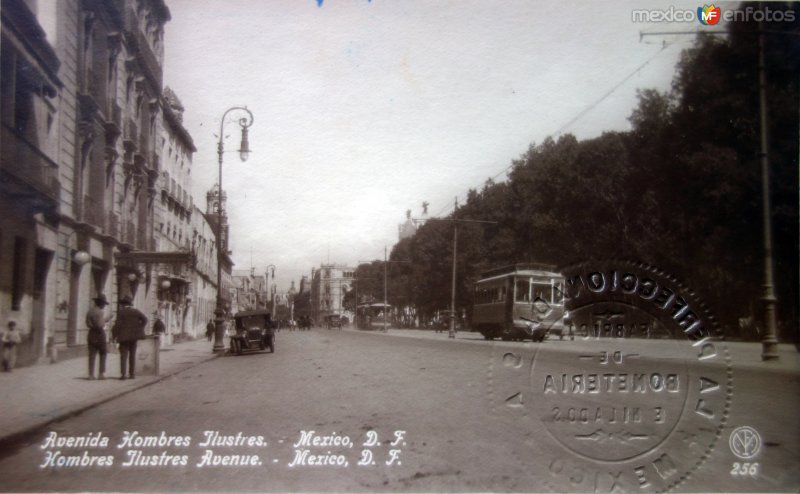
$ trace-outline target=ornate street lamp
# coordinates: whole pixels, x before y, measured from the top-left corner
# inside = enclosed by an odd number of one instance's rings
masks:
[[[252,112],[245,107],[236,107],[227,109],[221,118],[218,146],[218,155],[219,173],[218,182],[217,217],[217,296],[215,314],[215,340],[212,352],[219,353],[224,352],[224,331],[223,327],[224,315],[224,309],[222,279],[222,262],[227,252],[227,242],[222,242],[222,221],[223,217],[222,184],[222,170],[224,146],[224,126],[232,120],[240,126],[242,133],[240,147],[238,151],[241,161],[247,161],[250,151],[248,137],[248,128],[252,125],[254,120]],[[233,111],[239,116],[231,115],[231,120],[226,120]]]

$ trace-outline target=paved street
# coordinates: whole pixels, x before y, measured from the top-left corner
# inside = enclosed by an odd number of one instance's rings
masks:
[[[593,342],[548,340],[543,344],[483,341],[476,333],[460,333],[454,342],[444,333],[392,330],[388,334],[316,329],[308,332],[279,332],[275,352],[212,359],[48,426],[3,452],[0,471],[4,491],[326,491],[602,491],[637,488],[623,477],[615,484],[608,467],[586,467],[597,464],[567,450],[549,424],[540,422],[535,406],[522,415],[514,404],[504,405],[507,377],[502,373],[511,356],[537,361],[523,380],[534,381],[548,365],[563,361],[564,374],[580,373],[586,370],[569,362],[598,348]],[[799,387],[797,354],[786,346],[784,359],[772,368],[758,363],[758,345],[731,344],[732,384],[727,419],[707,458],[675,490],[682,491],[797,491],[800,476],[795,468],[800,460],[800,428],[796,420]],[[759,432],[763,446],[752,462],[758,462],[758,472],[752,475],[731,474],[734,458],[727,440],[732,430],[744,424]],[[642,368],[670,370],[684,350],[674,342],[634,341],[615,347],[638,359]],[[700,364],[678,362],[676,376],[694,376]],[[693,442],[683,451],[667,451],[676,457],[693,452]],[[707,431],[698,430],[698,442]],[[80,447],[69,441],[87,441]]]

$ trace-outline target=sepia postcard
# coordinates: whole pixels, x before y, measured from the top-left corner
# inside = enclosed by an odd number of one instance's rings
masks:
[[[0,183],[0,492],[796,492],[800,487],[800,348],[799,309],[800,4],[793,2],[375,0],[1,0]]]

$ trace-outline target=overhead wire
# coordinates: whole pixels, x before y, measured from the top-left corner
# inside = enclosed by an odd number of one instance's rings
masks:
[[[599,99],[590,104],[582,110],[574,117],[560,127],[553,133],[549,134],[544,140],[560,135],[565,130],[578,121],[612,95],[617,90],[665,51],[669,47],[675,43],[662,43],[661,49],[618,82],[608,91],[602,95]],[[438,214],[432,217],[439,217],[443,215],[449,214],[455,209],[453,205],[447,205],[442,208]],[[507,173],[515,166],[513,162],[501,171],[489,179],[493,181],[499,177]],[[466,204],[466,195],[464,202]]]

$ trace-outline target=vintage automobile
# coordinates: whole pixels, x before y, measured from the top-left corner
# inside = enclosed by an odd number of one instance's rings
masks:
[[[230,353],[240,355],[245,351],[250,350],[264,350],[269,349],[269,353],[274,353],[275,348],[274,331],[270,312],[265,310],[249,310],[236,313],[234,317],[234,331],[230,338]]]
[[[334,328],[341,330],[343,325],[343,321],[341,316],[336,314],[332,314],[325,317],[324,319],[326,328],[330,330]]]

